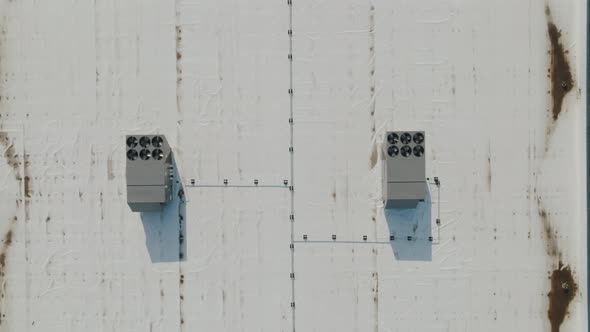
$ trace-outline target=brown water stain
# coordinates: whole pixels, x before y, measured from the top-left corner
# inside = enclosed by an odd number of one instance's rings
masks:
[[[30,162],[29,157],[25,149],[23,163],[24,167],[24,190],[25,190],[24,194],[25,222],[30,221],[30,208],[32,200],[31,198],[32,192],[31,188],[33,185],[31,178],[30,171]],[[26,242],[25,245],[29,245]]]
[[[2,246],[0,250],[0,277],[5,277],[6,257],[8,249],[12,243],[13,234],[12,225],[11,228],[5,234],[2,242]]]
[[[7,53],[7,49],[6,45],[8,40],[6,34],[7,36],[7,25],[5,21],[8,16],[6,14],[6,8],[0,8],[0,12],[3,12],[3,15],[0,15],[0,77],[5,77],[6,73],[5,66],[5,60]],[[0,115],[1,117],[4,110],[3,97],[5,100],[6,96],[3,96],[4,91],[2,90],[3,86],[0,84]],[[0,121],[0,129],[2,128],[2,124]]]
[[[31,180],[30,176],[26,176],[25,175],[24,180],[25,196],[27,197],[31,197]]]
[[[101,220],[104,220],[104,214],[105,210],[104,201],[104,195],[102,191],[99,194],[99,198],[100,214]]]
[[[16,174],[19,170],[19,165],[18,156],[15,150],[14,145],[9,136],[7,132],[0,132],[0,147],[2,147],[4,151],[3,155],[6,160],[7,164],[11,166]]]
[[[182,52],[182,27],[178,25],[177,24],[175,31],[176,31],[175,36],[176,34],[176,61],[177,81],[177,85],[178,83],[179,85],[182,80],[182,70],[180,61],[181,61],[183,53]]]
[[[545,238],[547,249],[547,254],[553,257],[561,257],[561,254],[553,228],[551,224],[551,221],[547,212],[545,209],[540,207],[539,209],[539,213],[545,234]]]
[[[547,27],[550,46],[550,52],[551,58],[549,70],[549,74],[551,86],[551,95],[552,101],[551,116],[553,121],[556,121],[562,111],[562,107],[563,101],[568,92],[572,90],[574,83],[569,62],[567,55],[568,51],[566,51],[560,39],[561,37],[561,30],[558,29],[552,19],[550,8],[546,6],[545,11],[547,19]]]
[[[561,326],[568,314],[568,308],[570,304],[575,297],[578,289],[578,286],[574,279],[571,269],[560,261],[558,268],[552,271],[550,276],[551,284],[551,289],[547,296],[549,299],[549,304],[548,317],[551,324],[551,332],[559,332]]]
[[[107,162],[107,176],[109,181],[111,181],[115,178],[114,171],[112,156],[109,156]]]
[[[184,274],[180,273],[179,288],[180,297],[179,304],[179,316],[180,324],[183,325],[184,323],[184,305],[183,301],[184,297],[184,286],[183,288],[184,280]]]
[[[374,272],[372,273],[373,281],[373,290],[372,288],[374,295],[373,293],[374,298],[373,299],[375,303],[378,303],[379,287],[379,283],[378,272]]]
[[[492,157],[488,156],[487,161],[487,177],[488,191],[491,191],[492,183],[492,173],[491,162],[491,158]]]
[[[562,253],[560,249],[552,223],[549,212],[543,207],[541,199],[537,198],[539,209],[539,214],[544,230],[547,249],[547,254],[551,257],[557,259],[558,263],[557,269],[550,271],[551,288],[548,294],[549,305],[548,316],[551,326],[551,332],[559,332],[562,324],[568,315],[568,306],[576,295],[578,287],[573,274],[569,266],[565,266],[562,260]]]
[[[20,193],[25,197],[25,212],[27,217],[29,212],[30,198],[32,195],[32,178],[30,175],[30,165],[29,156],[25,153],[23,157],[24,179],[20,173],[20,156],[16,152],[13,141],[12,141],[7,132],[0,132],[0,146],[4,151],[3,156],[6,160],[7,164],[9,164],[13,170],[15,180],[19,183],[24,180],[24,193]]]
[[[373,272],[372,277],[373,275],[373,291],[374,313],[374,323],[373,330],[376,332],[380,331],[379,326],[379,290],[380,292],[379,285],[379,276],[378,272]],[[374,257],[376,257],[377,253],[374,248],[373,251]]]
[[[97,161],[97,156],[95,150],[94,151],[94,146],[91,146],[90,150],[91,160],[91,166],[92,166],[96,165]]]
[[[491,192],[492,188],[492,165],[491,158],[492,154],[491,147],[491,142],[488,142],[488,147],[487,166],[487,177],[488,191]]]
[[[376,54],[375,49],[375,6],[371,4],[368,17],[369,21],[369,79],[369,88],[371,100],[370,101],[370,113],[371,117],[374,117],[376,106],[375,90],[376,85],[375,80],[375,68],[376,70],[375,58]],[[375,122],[373,118],[372,132],[375,133]]]
[[[186,205],[184,189],[180,188],[177,193],[178,201],[178,214],[179,240],[178,245],[179,261],[185,260],[185,252],[186,248],[185,239],[185,227],[186,223],[185,218],[185,212]],[[180,298],[179,303],[179,317],[181,326],[181,330],[184,331],[184,315],[185,311],[184,306],[184,289],[185,277],[183,269],[181,264],[179,264],[179,269],[178,271],[180,276],[179,285],[179,294]]]
[[[378,151],[376,143],[373,143],[370,159],[370,167],[372,170],[375,166],[377,162],[378,158]]]
[[[182,28],[180,25],[176,25],[175,31],[176,41],[176,52],[175,50],[176,58],[176,102],[177,112],[180,113],[182,112],[182,99],[181,95],[182,71],[182,65],[181,61],[183,53],[182,52]]]
[[[376,54],[375,49],[375,6],[371,5],[369,8],[368,17],[368,24],[369,32],[368,36],[369,40],[369,80],[370,102],[369,107],[372,122],[371,129],[371,135],[375,136],[376,130],[375,117],[376,105],[376,84],[375,75],[376,65],[375,58]],[[377,143],[373,142],[370,158],[370,169],[374,169],[377,163],[378,157]]]
[[[9,249],[13,241],[14,232],[13,228],[17,220],[18,220],[16,216],[11,220],[9,228],[3,237],[2,242],[0,246],[0,298],[3,302],[0,302],[0,325],[2,324],[5,317],[4,308],[4,299],[6,296],[7,279],[6,276],[7,265],[6,260]]]

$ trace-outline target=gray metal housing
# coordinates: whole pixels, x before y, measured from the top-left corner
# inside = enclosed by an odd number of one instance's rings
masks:
[[[425,170],[425,133],[422,131],[392,131],[386,133],[383,146],[384,147],[383,170],[383,196],[384,204],[386,209],[395,208],[415,208],[419,202],[425,200],[427,192]]]
[[[128,135],[126,138],[126,160],[127,202],[132,211],[137,212],[159,211],[163,204],[171,200],[172,193],[171,189],[172,185],[171,175],[172,167],[172,156],[171,149],[164,135]]]

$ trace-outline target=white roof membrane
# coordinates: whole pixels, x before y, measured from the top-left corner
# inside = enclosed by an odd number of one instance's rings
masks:
[[[380,331],[587,331],[586,100],[586,3],[573,1],[357,1],[156,1],[135,2],[0,1],[0,331]],[[132,213],[126,202],[125,135],[164,134],[173,149],[177,170],[175,194],[182,188],[184,200],[177,198],[158,213]],[[384,132],[425,130],[429,198],[413,210],[384,210],[381,189]]]

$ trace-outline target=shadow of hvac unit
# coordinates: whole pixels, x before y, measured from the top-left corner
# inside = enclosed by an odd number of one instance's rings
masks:
[[[163,205],[172,199],[172,157],[171,149],[166,139],[163,135],[134,135],[126,137],[126,153],[127,159],[126,166],[127,200],[128,204],[132,211],[139,212],[160,211]]]
[[[420,131],[409,132],[395,131],[395,132],[386,132],[384,145],[385,155],[383,167],[383,194],[384,204],[386,209],[397,208],[416,208],[418,202],[425,200],[426,196],[425,161],[425,133]]]

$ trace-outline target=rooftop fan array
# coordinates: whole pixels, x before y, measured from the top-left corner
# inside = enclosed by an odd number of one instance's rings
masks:
[[[404,157],[409,157],[413,155],[416,157],[421,157],[424,153],[424,148],[422,144],[424,141],[424,134],[417,131],[413,136],[409,133],[404,133],[400,135],[396,133],[388,133],[387,140],[390,145],[387,149],[387,152],[390,157],[396,157],[400,155]],[[409,145],[412,143],[415,144],[413,148]]]
[[[126,142],[128,150],[127,151],[127,158],[132,161],[139,158],[142,160],[148,160],[152,158],[156,160],[161,160],[164,156],[164,152],[160,148],[162,147],[163,141],[162,137],[156,136],[150,139],[149,137],[145,136],[138,138],[134,136],[131,136],[127,138]]]

